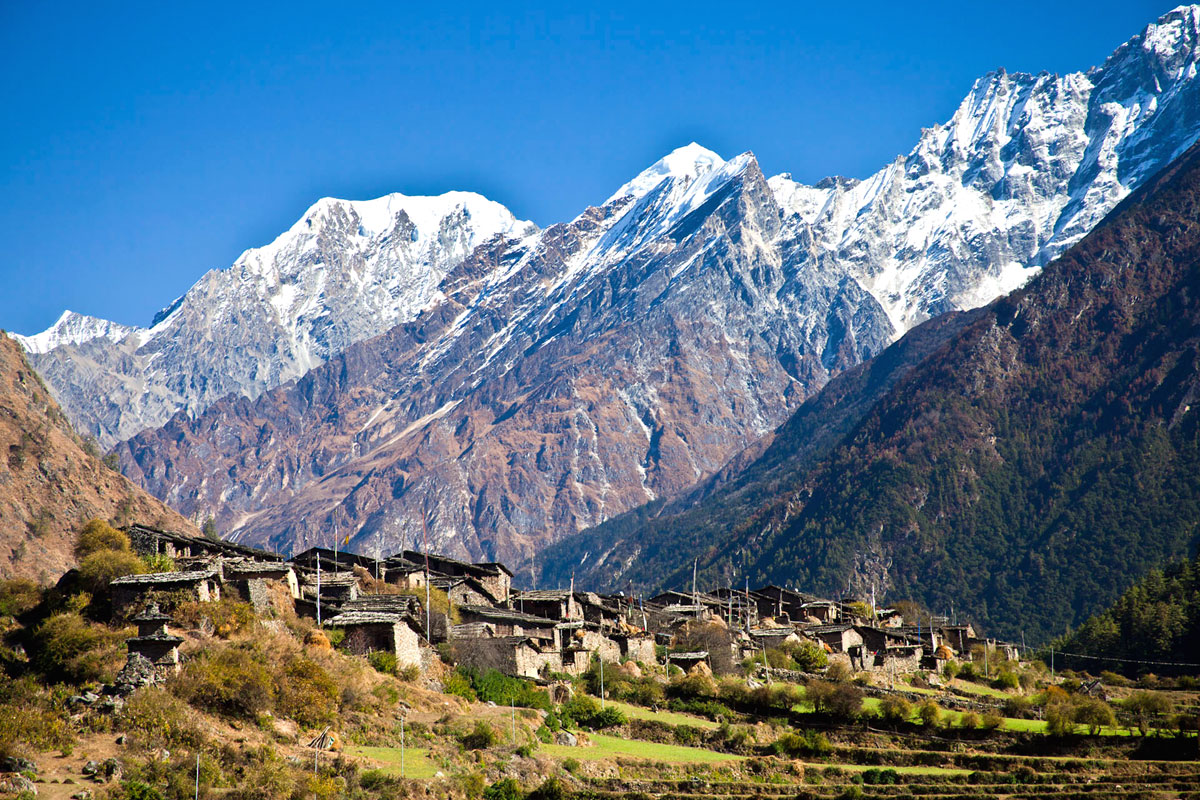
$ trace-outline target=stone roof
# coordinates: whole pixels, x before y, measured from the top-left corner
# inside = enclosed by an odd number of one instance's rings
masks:
[[[513,600],[518,601],[522,599],[538,601],[545,601],[564,600],[571,596],[570,590],[529,590],[527,591],[518,591],[513,593]]]
[[[169,572],[127,575],[111,580],[111,585],[148,585],[190,583],[196,583],[202,580],[214,578],[217,574],[214,569],[182,572]]]
[[[127,644],[132,643],[169,643],[177,645],[185,641],[182,637],[160,632],[155,633],[142,636],[137,636],[126,639]]]
[[[341,627],[370,624],[393,624],[405,621],[405,615],[401,613],[370,611],[344,611],[326,621],[327,624]]]
[[[167,531],[140,524],[135,524],[126,529],[128,534],[138,533],[152,535],[160,539],[167,540],[175,544],[195,545],[212,550],[216,550],[226,553],[242,555],[258,560],[283,562],[283,556],[272,552],[224,540]]]
[[[540,627],[552,627],[556,625],[556,621],[511,610],[494,608],[490,606],[466,605],[460,607],[460,611],[472,614],[487,619],[523,623]]]

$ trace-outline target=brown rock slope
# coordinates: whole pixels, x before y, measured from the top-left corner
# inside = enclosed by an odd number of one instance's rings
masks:
[[[71,542],[80,522],[97,516],[121,523],[136,521],[183,532],[198,533],[194,525],[102,463],[97,450],[88,447],[74,431],[15,341],[0,333],[0,578],[25,577],[51,581],[72,566]]]

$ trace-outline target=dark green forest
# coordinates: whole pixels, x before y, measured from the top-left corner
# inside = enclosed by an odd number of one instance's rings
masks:
[[[1055,645],[1058,664],[1095,673],[1105,669],[1133,674],[1195,674],[1200,660],[1200,559],[1174,565],[1165,571],[1155,569],[1121,596],[1111,608],[1089,619],[1072,634],[1057,641]]]

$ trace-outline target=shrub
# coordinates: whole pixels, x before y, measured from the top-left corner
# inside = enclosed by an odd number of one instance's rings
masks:
[[[192,628],[199,628],[206,617],[210,621],[215,635],[225,639],[249,629],[257,619],[253,607],[249,604],[231,597],[223,597],[217,602],[202,602],[194,600],[186,598],[172,599],[160,604],[165,609],[170,609],[177,624]]]
[[[178,678],[170,682],[171,691],[194,706],[226,716],[253,719],[262,712],[269,710],[272,704],[274,689],[273,677],[251,648],[243,647],[226,647],[218,650],[210,650],[196,659],[187,662]]]
[[[1045,719],[1048,733],[1053,736],[1065,736],[1074,732],[1075,728],[1072,706],[1067,702],[1056,701],[1047,705],[1045,709]]]
[[[443,681],[443,691],[447,694],[458,696],[472,702],[478,699],[476,693],[471,684],[471,680],[461,672],[457,670],[448,674]]]
[[[835,688],[829,709],[833,715],[842,719],[853,719],[860,715],[862,708],[864,694],[861,688],[853,685],[841,684]]]
[[[843,661],[838,661],[829,664],[825,673],[827,679],[836,682],[842,682],[848,680],[851,676],[851,670]]]
[[[602,708],[598,701],[587,695],[577,694],[562,706],[561,716],[572,721],[576,725],[597,729],[622,725],[626,722],[625,716],[620,710],[610,706]]]
[[[912,712],[910,703],[904,698],[897,695],[887,695],[880,701],[880,711],[883,719],[892,724],[899,724],[908,720]]]
[[[814,710],[818,713],[823,713],[827,711],[828,707],[828,703],[833,691],[833,684],[826,681],[813,679],[815,680],[809,680],[805,687],[805,698],[812,705]]]
[[[948,661],[943,668],[943,674],[948,680],[952,680],[960,673],[960,667],[958,663],[953,661]]]
[[[499,781],[487,787],[483,792],[483,800],[522,800],[523,796],[520,786],[513,778],[504,778]]]
[[[145,687],[131,696],[119,716],[123,728],[141,739],[146,746],[173,748],[181,746],[196,748],[204,743],[204,735],[190,710],[177,698],[158,687]]]
[[[565,800],[569,795],[568,791],[556,777],[551,776],[540,785],[527,795],[527,800]]]
[[[684,698],[695,697],[717,697],[717,688],[713,679],[703,672],[697,671],[676,678],[671,681],[668,688],[669,693],[675,696]]]
[[[992,731],[998,729],[1003,723],[1003,717],[994,711],[990,710],[982,714],[981,722],[981,726],[986,730]]]
[[[116,795],[123,800],[164,800],[162,793],[157,788],[140,781],[133,780],[122,783],[120,794]]]
[[[459,739],[464,748],[471,750],[480,750],[493,747],[499,742],[499,736],[489,724],[479,719],[472,730],[461,735]]]
[[[864,784],[871,785],[894,785],[898,783],[899,775],[895,769],[884,769],[873,768],[865,770],[862,774],[862,779]]]
[[[0,580],[0,616],[19,616],[32,610],[42,601],[42,589],[33,581],[25,579]]]
[[[1016,718],[1025,718],[1031,713],[1032,705],[1032,701],[1025,697],[1016,696],[1007,698],[1003,702],[1002,707],[1005,716]]]
[[[494,669],[481,673],[459,666],[460,673],[471,681],[471,685],[479,700],[486,702],[492,702],[498,705],[510,705],[541,709],[547,711],[551,710],[551,703],[547,692],[522,679],[508,676]]]
[[[958,721],[959,727],[966,729],[976,729],[980,727],[981,723],[981,719],[979,715],[973,711],[968,711],[961,714]]]
[[[1100,673],[1100,677],[1105,684],[1118,687],[1129,687],[1133,685],[1133,682],[1124,676],[1111,671],[1105,670]]]
[[[1151,691],[1139,690],[1132,693],[1122,704],[1126,711],[1131,714],[1139,731],[1143,736],[1147,734],[1149,727],[1160,727],[1163,717],[1171,712],[1173,705],[1166,695]]]
[[[123,660],[123,636],[104,627],[86,622],[78,613],[60,613],[50,617],[36,629],[32,646],[33,666],[50,680],[77,683],[108,680]]]
[[[1012,671],[1005,670],[1000,673],[993,682],[993,686],[998,689],[1007,690],[1015,690],[1019,688],[1020,684],[1018,676]]]
[[[81,586],[86,590],[94,594],[106,593],[112,580],[126,575],[146,573],[146,566],[142,560],[127,550],[101,550],[91,553],[81,560],[78,572]]]
[[[302,725],[313,726],[331,723],[335,717],[339,693],[337,685],[324,669],[315,662],[303,657],[297,657],[290,661],[277,679],[275,709],[281,714],[293,719]]]
[[[130,552],[130,539],[125,533],[114,528],[105,521],[95,518],[86,523],[76,535],[73,551],[75,558],[81,562],[90,555],[103,551],[113,551]]]
[[[785,648],[799,669],[805,671],[816,671],[828,667],[828,657],[823,648],[815,642],[805,641],[798,644],[792,645]]]
[[[811,757],[821,757],[828,756],[832,751],[832,746],[826,736],[820,732],[808,730],[796,732],[788,732],[779,737],[772,745],[772,751],[778,755],[786,755],[792,757],[806,756]]]
[[[1099,698],[1085,697],[1079,697],[1074,700],[1073,720],[1077,723],[1087,726],[1090,734],[1094,736],[1098,734],[1103,726],[1114,726],[1116,722],[1114,712],[1109,705]]]
[[[369,653],[367,657],[368,663],[376,670],[384,674],[395,675],[397,671],[397,659],[393,652],[378,650]]]
[[[931,700],[926,700],[918,705],[916,712],[923,725],[930,727],[936,725],[940,719],[941,711],[937,704]]]

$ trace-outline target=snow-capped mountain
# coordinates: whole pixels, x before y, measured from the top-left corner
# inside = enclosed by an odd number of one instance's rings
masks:
[[[149,331],[59,346],[33,358],[74,419],[112,439],[126,438],[149,418],[187,410],[121,447],[128,473],[188,514],[216,514],[221,527],[248,541],[310,542],[340,504],[363,540],[408,544],[428,520],[441,549],[511,559],[645,501],[682,491],[774,427],[833,374],[874,354],[915,324],[946,309],[976,307],[1017,286],[1086,232],[1132,190],[1200,136],[1200,91],[1195,80],[1200,7],[1176,8],[1120,48],[1099,68],[1065,77],[995,73],[978,80],[949,122],[925,131],[913,151],[864,181],[831,178],[809,187],[781,175],[766,181],[751,153],[726,161],[694,143],[673,152],[572,221],[537,231],[496,207],[446,201],[423,217],[411,197],[358,203],[322,200],[273,246],[245,254],[229,271],[209,273]]]
[[[1200,6],[1181,6],[1117,49],[1099,68],[1069,75],[992,73],[978,79],[949,121],[925,130],[914,150],[863,181],[829,180],[810,188],[781,175],[770,180],[781,206],[811,227],[817,259],[842,263],[886,308],[898,334],[942,311],[978,307],[1021,286],[1045,264],[1081,238],[1135,187],[1185,150],[1200,134],[1200,85],[1196,80],[1200,26]]]
[[[437,548],[509,560],[533,550],[544,537],[594,524],[639,503],[681,491],[774,427],[801,400],[828,378],[885,347],[894,333],[882,307],[843,270],[795,264],[806,243],[790,228],[751,153],[728,161],[692,144],[654,164],[601,206],[525,239],[493,239],[447,275],[438,288],[445,301],[382,336],[358,343],[299,380],[250,400],[224,399],[194,420],[179,414],[161,429],[146,432],[119,446],[126,472],[187,513],[216,514],[219,526],[244,541],[270,542],[281,549],[313,541],[329,530],[330,512],[339,505],[356,530],[354,546],[388,550],[419,541],[425,523]]]
[[[228,269],[209,271],[184,295],[158,314],[149,329],[132,328],[67,312],[49,331],[19,339],[79,430],[95,435],[106,448],[147,428],[161,425],[180,409],[195,414],[230,392],[251,397],[303,374],[356,341],[369,338],[410,319],[440,300],[437,287],[443,277],[482,243],[496,236],[525,236],[537,230],[532,223],[519,221],[505,207],[471,192],[452,192],[436,197],[411,197],[395,194],[368,201],[321,199],[290,228],[265,247],[248,250]]]
[[[81,345],[95,339],[103,339],[113,343],[119,342],[137,330],[135,328],[66,310],[48,330],[31,336],[12,335],[30,355],[43,355],[57,348],[69,345]]]

